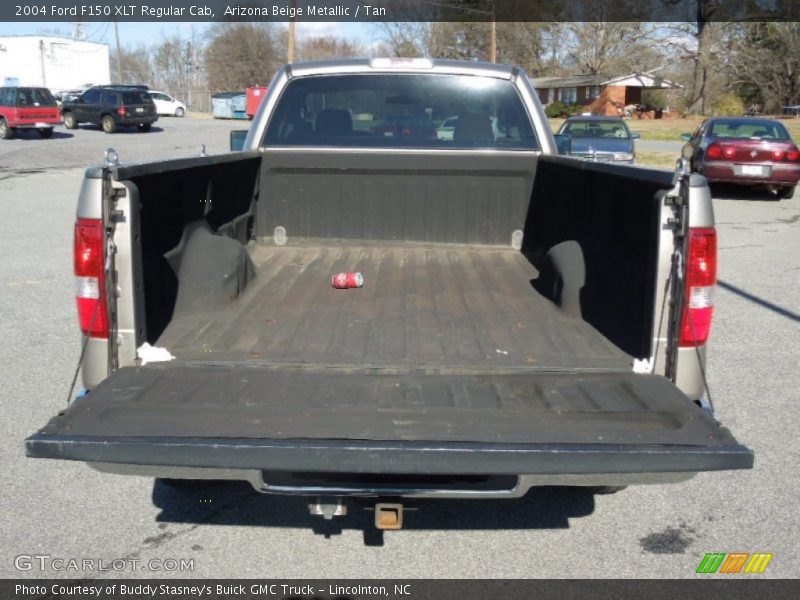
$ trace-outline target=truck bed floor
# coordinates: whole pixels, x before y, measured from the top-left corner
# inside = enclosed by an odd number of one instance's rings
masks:
[[[630,358],[587,323],[566,315],[534,290],[531,283],[539,274],[518,250],[500,248],[399,244],[385,245],[298,247],[253,246],[250,252],[258,273],[239,298],[222,308],[191,314],[176,314],[158,342],[181,360],[234,361],[386,368],[412,367],[487,370],[584,370],[630,369]],[[344,290],[331,288],[331,275],[341,271],[361,271],[365,281],[363,288]]]

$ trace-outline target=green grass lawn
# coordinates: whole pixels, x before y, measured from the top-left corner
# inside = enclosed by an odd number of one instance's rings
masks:
[[[674,170],[680,153],[641,151],[636,150],[636,165],[661,168],[670,170]]]

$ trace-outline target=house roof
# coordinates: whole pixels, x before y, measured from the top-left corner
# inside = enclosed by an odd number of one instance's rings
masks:
[[[532,81],[535,87],[540,88],[555,88],[600,85],[609,78],[607,76],[595,74],[585,74],[583,75],[577,75],[558,77],[549,77],[533,78]]]
[[[681,88],[681,85],[654,75],[646,73],[634,73],[612,78],[606,75],[596,74],[589,74],[558,77],[544,77],[532,79],[534,86],[540,89],[588,86],[610,85],[647,88]]]

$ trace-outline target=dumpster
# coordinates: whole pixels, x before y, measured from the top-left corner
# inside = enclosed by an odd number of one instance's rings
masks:
[[[236,119],[247,119],[246,106],[246,93],[239,93],[231,99],[232,114],[231,118]]]
[[[246,111],[248,118],[252,119],[258,110],[263,99],[266,94],[267,87],[261,86],[249,86],[246,91]]]
[[[234,105],[234,100],[240,97],[244,98],[244,94],[241,92],[223,92],[212,95],[212,115],[214,118],[227,119],[235,118],[236,107]],[[241,108],[242,113],[245,108]]]

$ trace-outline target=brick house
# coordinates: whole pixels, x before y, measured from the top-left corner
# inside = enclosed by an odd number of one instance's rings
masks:
[[[673,82],[647,73],[636,73],[613,78],[603,75],[577,75],[573,76],[532,78],[540,99],[545,106],[557,101],[567,104],[580,104],[585,111],[595,115],[623,116],[625,106],[641,104],[643,89],[674,89],[683,87]]]

